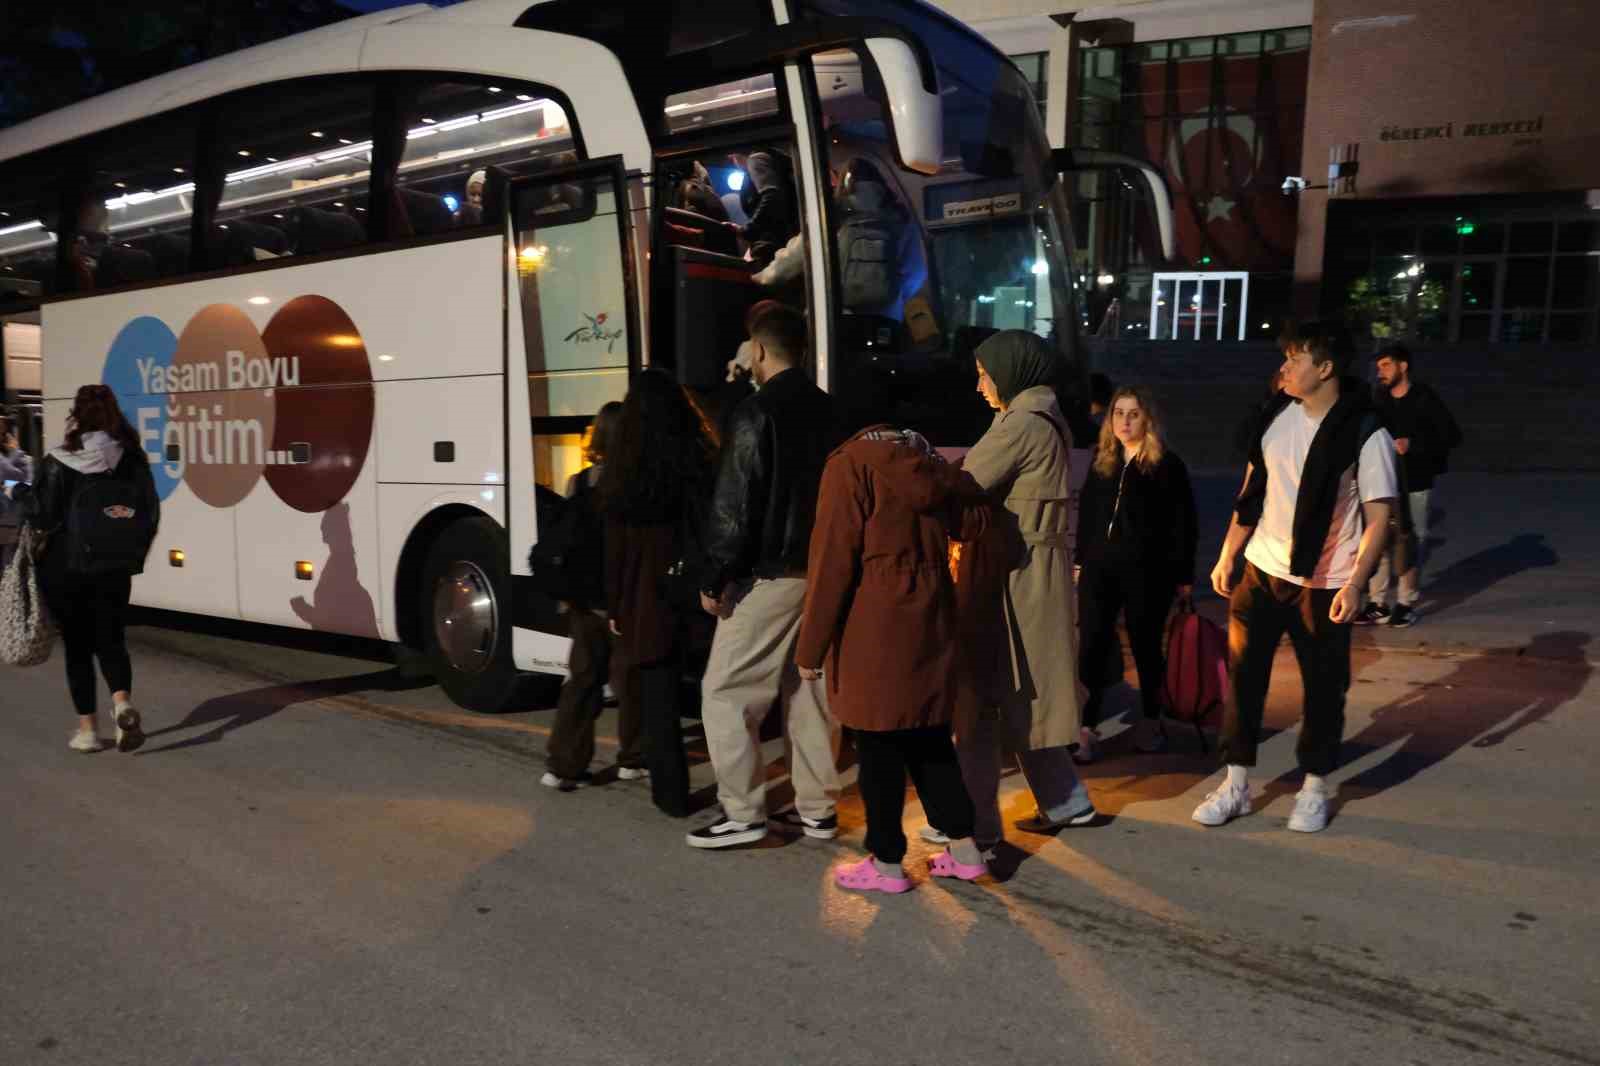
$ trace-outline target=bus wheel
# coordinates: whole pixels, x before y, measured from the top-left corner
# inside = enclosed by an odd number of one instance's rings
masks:
[[[473,517],[450,524],[430,548],[424,567],[420,601],[424,649],[431,671],[451,700],[465,709],[495,713],[512,708],[517,698],[521,678],[512,661],[509,575],[506,564],[508,550],[504,534],[492,519]]]

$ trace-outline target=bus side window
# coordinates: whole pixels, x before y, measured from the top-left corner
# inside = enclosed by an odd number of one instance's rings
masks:
[[[62,172],[55,161],[60,155],[59,150],[5,163],[0,183],[0,311],[27,309],[56,292],[56,248],[62,197],[54,176]]]
[[[403,146],[398,153],[388,223],[392,239],[423,237],[494,221],[483,216],[488,170],[492,166],[512,174],[533,173],[581,161],[567,110],[548,90],[504,79],[395,83],[395,117],[403,131]],[[389,132],[400,141],[400,129]]]
[[[213,171],[224,176],[220,186],[202,191],[215,199],[210,231],[206,234],[208,264],[213,267],[235,267],[291,255],[310,255],[356,248],[368,242],[373,234],[369,197],[375,88],[367,77],[335,80],[316,80],[251,90],[221,101]]]
[[[30,244],[45,236],[59,247],[60,263],[57,278],[68,291],[85,293],[164,280],[190,271],[190,233],[194,202],[193,117],[186,113],[166,115],[96,135],[53,153],[60,169],[53,182],[54,201],[36,229],[10,234]],[[0,237],[0,256],[6,242]]]

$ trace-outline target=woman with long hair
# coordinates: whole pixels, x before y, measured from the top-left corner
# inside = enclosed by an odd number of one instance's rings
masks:
[[[588,465],[569,479],[561,522],[565,526],[571,509],[571,560],[579,560],[582,573],[571,601],[562,604],[571,637],[568,676],[560,691],[557,715],[547,747],[545,785],[569,793],[589,782],[595,747],[595,724],[604,707],[605,687],[614,667],[613,638],[606,622],[604,569],[604,521],[598,489],[621,422],[623,403],[613,401],[602,406],[596,415],[585,450]],[[636,698],[624,698],[619,709],[618,778],[631,781],[646,776],[639,747],[640,725]],[[631,697],[624,686],[619,686],[622,696]]]
[[[1198,534],[1195,502],[1187,468],[1163,440],[1159,415],[1147,390],[1126,386],[1117,390],[1101,429],[1093,465],[1081,494],[1075,559],[1081,568],[1079,586],[1082,644],[1081,677],[1089,692],[1079,750],[1080,762],[1094,759],[1095,734],[1106,692],[1121,677],[1108,677],[1107,662],[1121,663],[1116,625],[1119,614],[1124,615],[1139,678],[1142,714],[1134,735],[1135,748],[1146,753],[1165,749],[1166,738],[1160,722],[1166,668],[1163,646],[1165,623],[1175,597],[1186,603],[1191,599]]]
[[[678,701],[684,656],[690,645],[693,624],[705,617],[698,609],[696,561],[700,528],[714,476],[717,436],[686,391],[665,370],[649,369],[636,376],[625,400],[601,480],[601,501],[606,520],[606,603],[610,628],[627,665],[624,700],[636,697],[643,725],[645,756],[656,806],[669,815],[684,818],[690,813],[687,762],[682,742]],[[682,572],[685,594],[680,604],[670,594],[673,572]]]
[[[965,633],[985,633],[995,647],[967,648],[974,661],[987,665],[974,669],[986,708],[964,726],[958,716],[958,745],[964,778],[976,808],[976,841],[987,851],[1003,837],[997,795],[1002,755],[1019,760],[1039,812],[1015,824],[1025,831],[1045,833],[1095,822],[1097,814],[1087,790],[1077,778],[1070,750],[1079,737],[1080,705],[1073,635],[1075,631],[1071,557],[1067,547],[1070,515],[1070,435],[1053,386],[1060,373],[1057,354],[1043,339],[1028,331],[1010,330],[994,335],[977,348],[978,390],[998,415],[962,465],[994,502],[999,529],[1010,539],[991,589],[963,594],[979,617],[963,626]],[[946,826],[931,825],[924,838],[934,840],[950,835]]]
[[[95,752],[104,746],[97,729],[96,659],[111,693],[118,751],[133,751],[144,743],[140,714],[132,703],[132,668],[123,635],[133,576],[140,573],[159,524],[159,500],[141,441],[123,414],[113,392],[104,385],[86,385],[77,390],[62,446],[49,452],[23,505],[27,525],[47,542],[40,563],[41,592],[63,638],[68,686],[79,720],[69,746],[77,752]]]

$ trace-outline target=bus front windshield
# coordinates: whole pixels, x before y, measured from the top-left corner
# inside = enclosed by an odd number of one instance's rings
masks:
[[[974,348],[997,330],[1026,329],[1053,341],[1064,357],[1065,378],[1071,379],[1080,366],[1067,208],[1063,186],[1052,173],[1050,149],[1035,101],[1016,67],[971,32],[919,5],[883,0],[811,0],[810,9],[829,14],[869,14],[899,21],[922,36],[938,59],[945,156],[939,174],[926,176],[896,166],[883,98],[865,58],[853,51],[819,55],[814,64],[833,184],[829,224],[838,298],[832,370],[835,391],[847,400],[856,421],[890,421],[913,425],[944,445],[972,444],[993,415],[975,394]]]

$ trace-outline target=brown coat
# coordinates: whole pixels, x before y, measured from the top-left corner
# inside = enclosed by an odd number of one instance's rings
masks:
[[[949,567],[949,534],[964,523],[981,523],[981,510],[965,512],[963,506],[979,499],[976,486],[957,469],[905,444],[867,439],[864,433],[834,452],[824,469],[809,557],[807,594],[796,651],[796,664],[807,668],[824,667],[831,711],[844,726],[869,731],[889,731],[950,723],[956,706],[961,668],[955,595]]]
[[[661,578],[680,557],[678,522],[634,526],[613,516],[607,519],[605,538],[607,610],[620,632],[619,649],[631,664],[646,664],[664,659],[676,650],[681,623],[678,613],[661,597]]]

